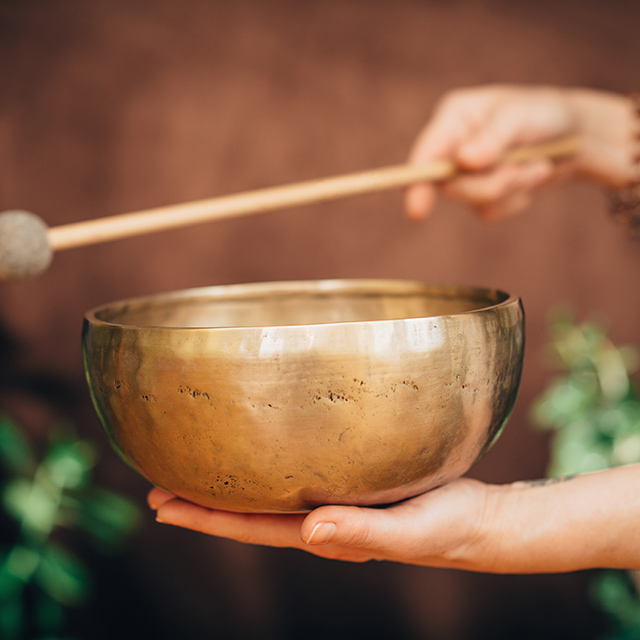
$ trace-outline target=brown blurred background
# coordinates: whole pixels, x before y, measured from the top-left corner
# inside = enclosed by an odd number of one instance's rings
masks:
[[[438,97],[449,88],[489,82],[550,83],[626,91],[640,86],[640,4],[627,0],[579,0],[523,2],[504,0],[236,0],[0,0],[0,210],[19,208],[38,212],[50,225],[401,162]],[[595,312],[607,314],[615,341],[640,344],[640,246],[624,238],[606,216],[604,195],[593,185],[574,184],[545,193],[527,215],[501,225],[484,225],[461,207],[442,202],[430,221],[418,226],[403,219],[401,193],[389,193],[191,228],[60,253],[47,273],[34,280],[0,286],[2,337],[1,408],[25,424],[37,440],[60,417],[71,420],[104,450],[99,471],[103,482],[143,504],[147,486],[111,452],[93,413],[83,379],[79,335],[84,310],[114,299],[200,285],[288,279],[367,277],[406,278],[497,287],[522,296],[527,313],[528,353],[517,408],[500,442],[470,474],[493,483],[544,475],[549,441],[528,425],[527,409],[550,377],[542,358],[547,312],[559,302],[571,303],[580,317]],[[321,560],[295,551],[252,548],[158,525],[146,510],[144,527],[125,556],[95,561],[96,597],[72,622],[79,638],[317,638],[460,639],[595,638],[602,623],[588,596],[589,572],[554,576],[494,576],[384,564],[351,565]]]

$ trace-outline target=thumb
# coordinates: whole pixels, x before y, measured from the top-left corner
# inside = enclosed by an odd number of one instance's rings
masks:
[[[301,528],[301,537],[304,543],[311,545],[333,544],[364,549],[379,549],[385,546],[389,536],[389,529],[388,525],[389,517],[384,510],[371,509],[347,506],[327,506],[318,508],[306,517]]]

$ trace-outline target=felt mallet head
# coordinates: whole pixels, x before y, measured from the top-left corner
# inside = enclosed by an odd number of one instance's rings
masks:
[[[45,222],[37,216],[25,211],[16,210],[0,213],[0,281],[9,281],[20,280],[32,277],[46,270],[53,258],[53,251],[48,236],[48,228]]]

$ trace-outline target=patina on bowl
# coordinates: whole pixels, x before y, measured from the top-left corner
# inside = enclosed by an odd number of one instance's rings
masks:
[[[497,439],[513,407],[521,374],[524,340],[523,311],[519,300],[500,291],[462,286],[434,286],[416,282],[380,280],[340,280],[230,285],[195,289],[107,304],[86,314],[82,338],[85,368],[94,405],[113,446],[129,464],[151,482],[183,498],[211,508],[249,512],[304,512],[323,504],[375,505],[396,502],[460,477]]]

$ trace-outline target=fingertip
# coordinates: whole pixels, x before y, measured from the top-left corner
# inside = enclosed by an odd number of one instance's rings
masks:
[[[174,499],[167,500],[156,508],[156,521],[163,524],[176,524],[176,518],[180,516],[182,512],[182,502],[174,498]]]
[[[157,508],[155,516],[155,521],[160,524],[164,524],[199,530],[198,528],[191,523],[187,522],[184,517],[183,503],[180,500],[174,499],[165,502]]]
[[[329,543],[335,536],[337,529],[336,523],[331,522],[317,522],[308,534],[301,539],[308,545],[321,545]]]
[[[407,218],[413,221],[418,222],[424,221],[430,214],[435,203],[435,193],[434,188],[429,185],[417,184],[408,188],[405,194],[405,210]]]
[[[313,546],[328,544],[348,546],[354,548],[365,548],[377,543],[374,530],[384,519],[383,511],[363,507],[351,506],[327,505],[314,510],[304,521],[301,528],[301,538],[304,543]]]
[[[325,505],[317,508],[307,515],[302,522],[300,529],[300,538],[306,544],[319,544],[321,539],[325,544],[328,540],[328,534],[334,537],[341,519],[341,515],[345,509],[349,509],[349,507],[330,505]]]
[[[154,487],[148,494],[147,499],[148,506],[153,510],[158,510],[162,505],[176,497],[175,495],[165,490],[158,487]]]
[[[531,206],[532,198],[530,194],[525,192],[518,192],[504,199],[499,203],[485,207],[478,208],[478,212],[481,218],[486,222],[491,224],[504,221],[514,217],[524,212]]]

